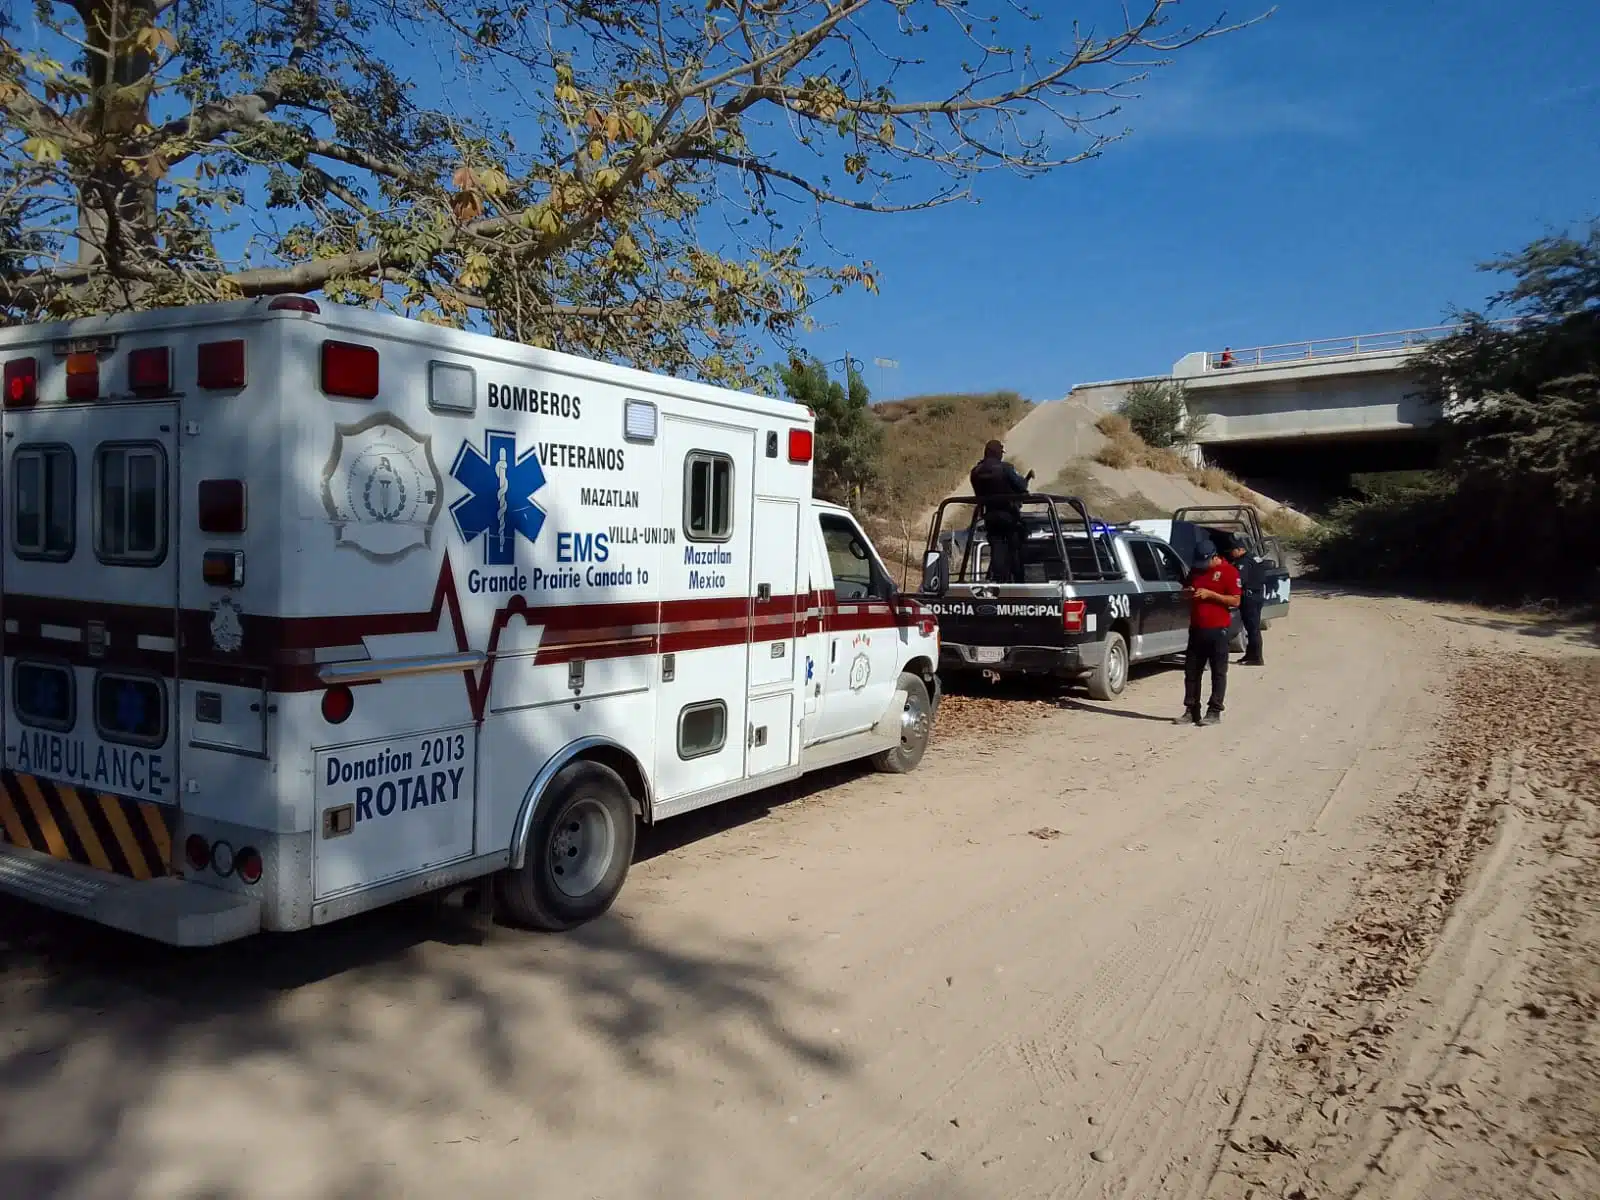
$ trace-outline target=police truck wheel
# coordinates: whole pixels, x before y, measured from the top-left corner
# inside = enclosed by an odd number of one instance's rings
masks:
[[[899,745],[874,756],[871,762],[880,771],[891,773],[906,773],[914,769],[922,758],[931,735],[933,716],[933,708],[926,685],[919,676],[908,672],[900,675],[896,690],[905,689],[906,699],[901,715],[901,737]]]
[[[522,867],[501,873],[499,890],[504,913],[516,924],[551,932],[567,930],[602,915],[619,895],[631,863],[636,831],[634,803],[621,778],[609,767],[590,761],[576,761],[559,771],[542,796],[531,828]]]
[[[1088,676],[1087,685],[1091,698],[1102,701],[1115,698],[1124,691],[1128,679],[1129,667],[1129,656],[1127,642],[1119,632],[1112,632],[1107,635],[1104,654],[1101,664]]]

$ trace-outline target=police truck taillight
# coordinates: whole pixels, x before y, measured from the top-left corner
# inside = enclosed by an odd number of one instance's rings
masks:
[[[368,400],[375,399],[379,391],[379,353],[374,347],[331,340],[322,342],[321,371],[322,390],[329,395],[345,398]]]
[[[1063,602],[1062,617],[1064,631],[1071,633],[1080,633],[1084,631],[1086,608],[1086,602],[1080,599],[1068,599]]]
[[[25,408],[34,406],[37,401],[38,367],[36,358],[26,357],[6,361],[4,368],[4,386],[3,403],[6,408]]]
[[[171,391],[171,355],[168,347],[150,347],[130,351],[127,361],[129,389],[134,395],[142,397],[156,397],[169,395]]]
[[[197,353],[197,383],[202,389],[213,390],[237,389],[245,386],[245,342],[241,339],[200,344]]]

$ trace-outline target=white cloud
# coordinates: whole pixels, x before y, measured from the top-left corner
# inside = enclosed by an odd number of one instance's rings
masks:
[[[1287,80],[1269,84],[1256,80],[1228,78],[1209,64],[1187,63],[1174,70],[1157,73],[1140,88],[1140,97],[1127,103],[1122,114],[1137,138],[1206,138],[1229,139],[1300,135],[1342,140],[1358,136],[1361,126],[1349,99],[1298,93]]]

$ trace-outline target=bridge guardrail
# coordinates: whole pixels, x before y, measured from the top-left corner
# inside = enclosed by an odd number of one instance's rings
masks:
[[[1332,338],[1207,353],[1205,367],[1206,371],[1281,365],[1334,357],[1347,357],[1364,354],[1400,352],[1448,337],[1464,328],[1461,323],[1424,328]],[[1489,322],[1494,327],[1511,327],[1518,323],[1517,317]]]

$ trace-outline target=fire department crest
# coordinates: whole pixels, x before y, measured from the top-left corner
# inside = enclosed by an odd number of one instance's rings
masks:
[[[211,638],[215,649],[224,653],[235,653],[241,648],[243,640],[243,630],[241,618],[241,610],[231,597],[224,597],[211,605],[212,617],[210,625]]]
[[[392,561],[430,544],[432,528],[442,510],[442,480],[432,455],[431,438],[418,434],[395,415],[381,412],[352,425],[337,425],[331,454],[323,473],[323,499],[338,545],[348,546],[376,561]]]
[[[851,691],[860,691],[866,686],[870,677],[870,662],[867,655],[863,653],[858,653],[853,660],[849,671],[848,684]]]

